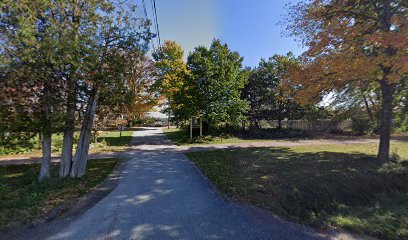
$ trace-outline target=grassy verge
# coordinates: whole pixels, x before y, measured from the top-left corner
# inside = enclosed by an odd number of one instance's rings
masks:
[[[131,140],[132,134],[133,131],[122,131],[122,134],[120,134],[120,131],[103,131],[98,135],[97,142],[99,143],[101,142],[106,144],[106,146],[128,146]]]
[[[58,164],[53,164],[51,170],[52,177],[39,184],[36,181],[39,173],[40,165],[36,164],[28,165],[12,165],[0,166],[0,230],[9,225],[22,223],[27,224],[35,218],[46,214],[55,207],[67,202],[69,202],[81,196],[90,191],[97,185],[103,181],[113,170],[120,160],[113,158],[108,159],[93,159],[88,162],[87,175],[80,179],[72,179],[68,178],[63,180],[58,178]]]
[[[132,136],[133,131],[122,131],[122,132],[121,136],[119,131],[102,131],[104,132],[99,132],[96,145],[95,143],[91,144],[90,152],[93,153],[101,152],[114,151],[119,151],[123,150],[129,146]]]
[[[199,144],[220,144],[237,143],[254,142],[277,141],[286,139],[282,138],[271,139],[259,138],[244,138],[231,135],[224,134],[220,134],[216,136],[212,135],[208,135],[201,137],[197,137],[192,140],[189,139],[188,134],[180,129],[176,128],[169,128],[171,129],[164,128],[163,131],[169,139],[173,141],[176,145]]]
[[[382,165],[376,162],[375,155],[377,151],[377,144],[367,144],[340,146],[333,145],[319,146],[308,146],[284,148],[259,148],[189,153],[187,154],[220,190],[232,198],[268,209],[288,219],[309,225],[325,228],[334,228],[338,227],[378,237],[384,239],[408,239],[408,142],[393,142],[392,147],[404,162]]]
[[[120,151],[126,148],[130,143],[133,131],[122,131],[122,137],[119,131],[99,131],[98,134],[97,141],[91,143],[90,149],[90,153],[94,153],[112,151]],[[34,137],[36,138],[31,139],[31,145],[23,147],[18,146],[14,149],[0,149],[0,156],[3,158],[7,158],[11,159],[15,157],[41,157],[41,152],[40,147],[38,141],[38,137]],[[60,155],[62,150],[63,134],[53,134],[52,139],[52,149],[53,155],[58,156]],[[74,142],[77,142],[77,138],[80,136],[76,132]],[[74,144],[74,148],[75,150],[76,145]]]

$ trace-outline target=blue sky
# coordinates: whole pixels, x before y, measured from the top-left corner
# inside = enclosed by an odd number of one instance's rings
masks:
[[[286,12],[285,4],[295,1],[285,0],[156,0],[157,14],[162,42],[167,39],[174,40],[181,44],[185,50],[186,54],[199,45],[209,46],[213,38],[220,38],[222,42],[227,43],[231,49],[239,52],[244,58],[244,65],[249,66],[253,66],[257,65],[261,57],[267,58],[275,54],[285,54],[289,51],[293,52],[297,55],[303,52],[302,47],[292,39],[282,36],[283,27],[278,24]],[[149,17],[151,16],[150,0],[146,0]]]

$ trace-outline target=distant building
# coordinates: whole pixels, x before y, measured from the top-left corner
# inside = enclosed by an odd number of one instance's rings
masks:
[[[164,126],[168,124],[168,117],[167,115],[160,112],[147,112],[145,115],[146,117],[153,118],[155,122],[154,121],[154,125],[160,126]]]

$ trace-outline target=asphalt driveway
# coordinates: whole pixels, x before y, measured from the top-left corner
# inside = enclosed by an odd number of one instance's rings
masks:
[[[128,153],[131,157],[124,168],[118,185],[111,193],[79,217],[65,226],[56,233],[49,234],[46,239],[319,239],[318,234],[311,230],[282,220],[262,211],[251,207],[233,203],[218,195],[205,179],[180,151],[166,139],[160,128],[152,128],[134,132],[136,136],[133,142],[135,146],[133,151]]]

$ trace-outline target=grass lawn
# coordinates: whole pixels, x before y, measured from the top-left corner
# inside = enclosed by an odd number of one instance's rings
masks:
[[[69,202],[83,195],[100,183],[111,173],[120,160],[113,158],[108,159],[93,159],[88,162],[87,175],[80,179],[71,179],[69,178],[62,180],[57,177],[58,173],[58,164],[52,164],[51,172],[52,177],[39,184],[36,182],[39,172],[40,164],[24,165],[12,165],[0,166],[0,230],[9,225],[17,223],[27,224],[36,217],[41,216],[47,213],[55,207],[67,202]]]
[[[100,131],[97,140],[97,144],[91,144],[90,151],[92,153],[102,152],[113,151],[119,151],[123,150],[129,146],[132,136],[133,131],[122,131],[122,135],[120,137],[120,132],[118,131]]]
[[[279,141],[280,140],[266,139],[244,139],[232,136],[205,136],[201,138],[195,138],[191,141],[186,133],[181,130],[177,128],[163,128],[163,131],[169,139],[173,141],[176,145],[199,144],[224,144],[233,143],[256,142],[275,141]],[[279,139],[282,140],[284,139]]]
[[[97,142],[105,142],[106,144],[106,146],[119,146],[117,147],[124,146],[128,146],[131,140],[132,134],[133,131],[122,131],[122,133],[120,136],[120,131],[101,131],[99,135],[98,134]]]
[[[122,131],[122,136],[120,137],[120,131],[98,131],[97,143],[92,142],[90,148],[90,153],[94,153],[110,151],[120,151],[127,147],[130,143],[133,131]],[[0,156],[12,159],[12,158],[16,156],[33,157],[37,157],[41,156],[41,152],[40,145],[38,142],[38,137],[34,137],[36,138],[31,139],[31,146],[27,146],[23,147],[18,146],[14,149],[2,149],[0,146]],[[63,138],[63,134],[52,134],[52,149],[53,155],[60,155],[62,148]],[[78,136],[79,138],[79,133],[76,133],[74,138],[74,151],[75,149]]]
[[[239,201],[250,203],[269,210],[291,220],[313,226],[325,228],[334,228],[338,227],[378,237],[384,239],[408,239],[408,142],[393,142],[391,148],[401,157],[402,162],[383,165],[376,162],[375,156],[378,146],[374,144],[308,146],[281,148],[258,148],[188,153],[188,157],[197,165],[222,192]]]

